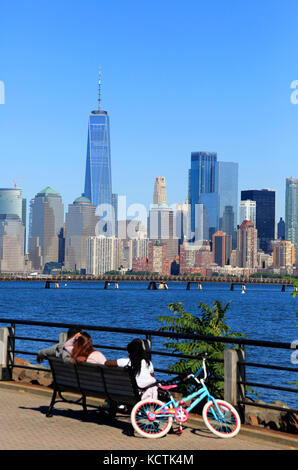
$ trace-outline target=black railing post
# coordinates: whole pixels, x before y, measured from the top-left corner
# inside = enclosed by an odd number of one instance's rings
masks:
[[[10,380],[12,380],[13,369],[14,365],[15,351],[15,327],[16,329],[15,323],[12,322],[10,327],[8,328],[9,332],[9,334],[7,344],[7,371],[9,375]]]
[[[242,422],[245,423],[245,406],[244,402],[246,401],[246,388],[244,384],[246,383],[246,377],[245,354],[245,345],[242,345],[237,351],[238,358],[237,369],[237,388],[238,390],[237,395],[238,409],[239,409]],[[241,406],[240,403],[244,403]]]

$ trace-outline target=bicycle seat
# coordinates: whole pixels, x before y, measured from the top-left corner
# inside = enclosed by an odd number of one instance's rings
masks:
[[[178,387],[178,385],[160,385],[159,383],[158,388],[159,388],[163,390],[168,390],[173,389]]]

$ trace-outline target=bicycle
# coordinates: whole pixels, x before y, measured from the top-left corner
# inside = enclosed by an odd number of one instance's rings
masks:
[[[164,385],[158,384],[158,388],[164,391],[169,399],[165,404],[159,400],[146,399],[139,402],[134,406],[131,412],[131,422],[135,431],[142,436],[148,438],[159,438],[165,436],[170,430],[174,421],[179,424],[178,430],[178,434],[182,435],[183,429],[182,424],[186,423],[189,418],[189,412],[206,397],[207,401],[202,412],[204,422],[208,429],[216,435],[222,438],[231,438],[235,436],[239,433],[241,425],[241,421],[238,413],[234,407],[224,400],[214,398],[210,393],[205,383],[207,378],[206,355],[202,358],[202,367],[194,374],[190,374],[183,379],[183,381],[193,378],[200,385],[199,389],[178,401],[175,400],[171,393],[171,390],[177,388],[179,384],[171,385]],[[182,407],[188,402],[193,400],[187,408]],[[203,372],[203,377],[198,380],[198,376]]]

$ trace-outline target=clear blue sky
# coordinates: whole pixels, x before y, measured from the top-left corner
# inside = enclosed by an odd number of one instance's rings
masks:
[[[285,178],[291,176],[298,178],[298,105],[290,104],[291,82],[298,79],[298,5],[296,0],[252,0],[248,2],[233,0],[187,0],[183,2],[174,0],[102,0],[18,1],[2,1],[0,15],[0,80],[5,83],[5,104],[0,106],[0,148],[1,162],[0,187],[11,187],[13,179],[18,182],[28,200],[47,185],[60,192],[66,206],[82,193],[84,185],[88,113],[97,106],[98,67],[102,66],[102,105],[110,114],[113,192],[127,196],[128,203],[152,203],[154,176],[166,176],[168,203],[184,202],[187,192],[188,171],[191,151],[216,151],[219,160],[239,162],[239,190],[269,188],[277,190],[277,217],[284,216]]]

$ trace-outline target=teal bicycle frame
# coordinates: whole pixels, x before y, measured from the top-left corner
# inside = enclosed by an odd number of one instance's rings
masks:
[[[185,397],[178,401],[176,401],[169,390],[166,390],[170,397],[170,400],[161,407],[155,410],[155,415],[158,415],[160,417],[174,417],[174,412],[185,404],[189,401],[197,397],[197,399],[192,402],[190,406],[184,409],[189,413],[200,402],[207,397],[207,401],[212,401],[218,414],[216,417],[213,407],[211,411],[215,419],[219,418],[223,418],[223,414],[219,408],[214,397],[210,393],[207,387],[204,382],[207,377],[207,373],[205,363],[205,357],[203,360],[203,365],[195,374],[191,374],[186,377],[186,379],[193,377],[197,383],[200,383],[201,387],[200,389]],[[197,377],[204,370],[204,378],[199,380]]]

